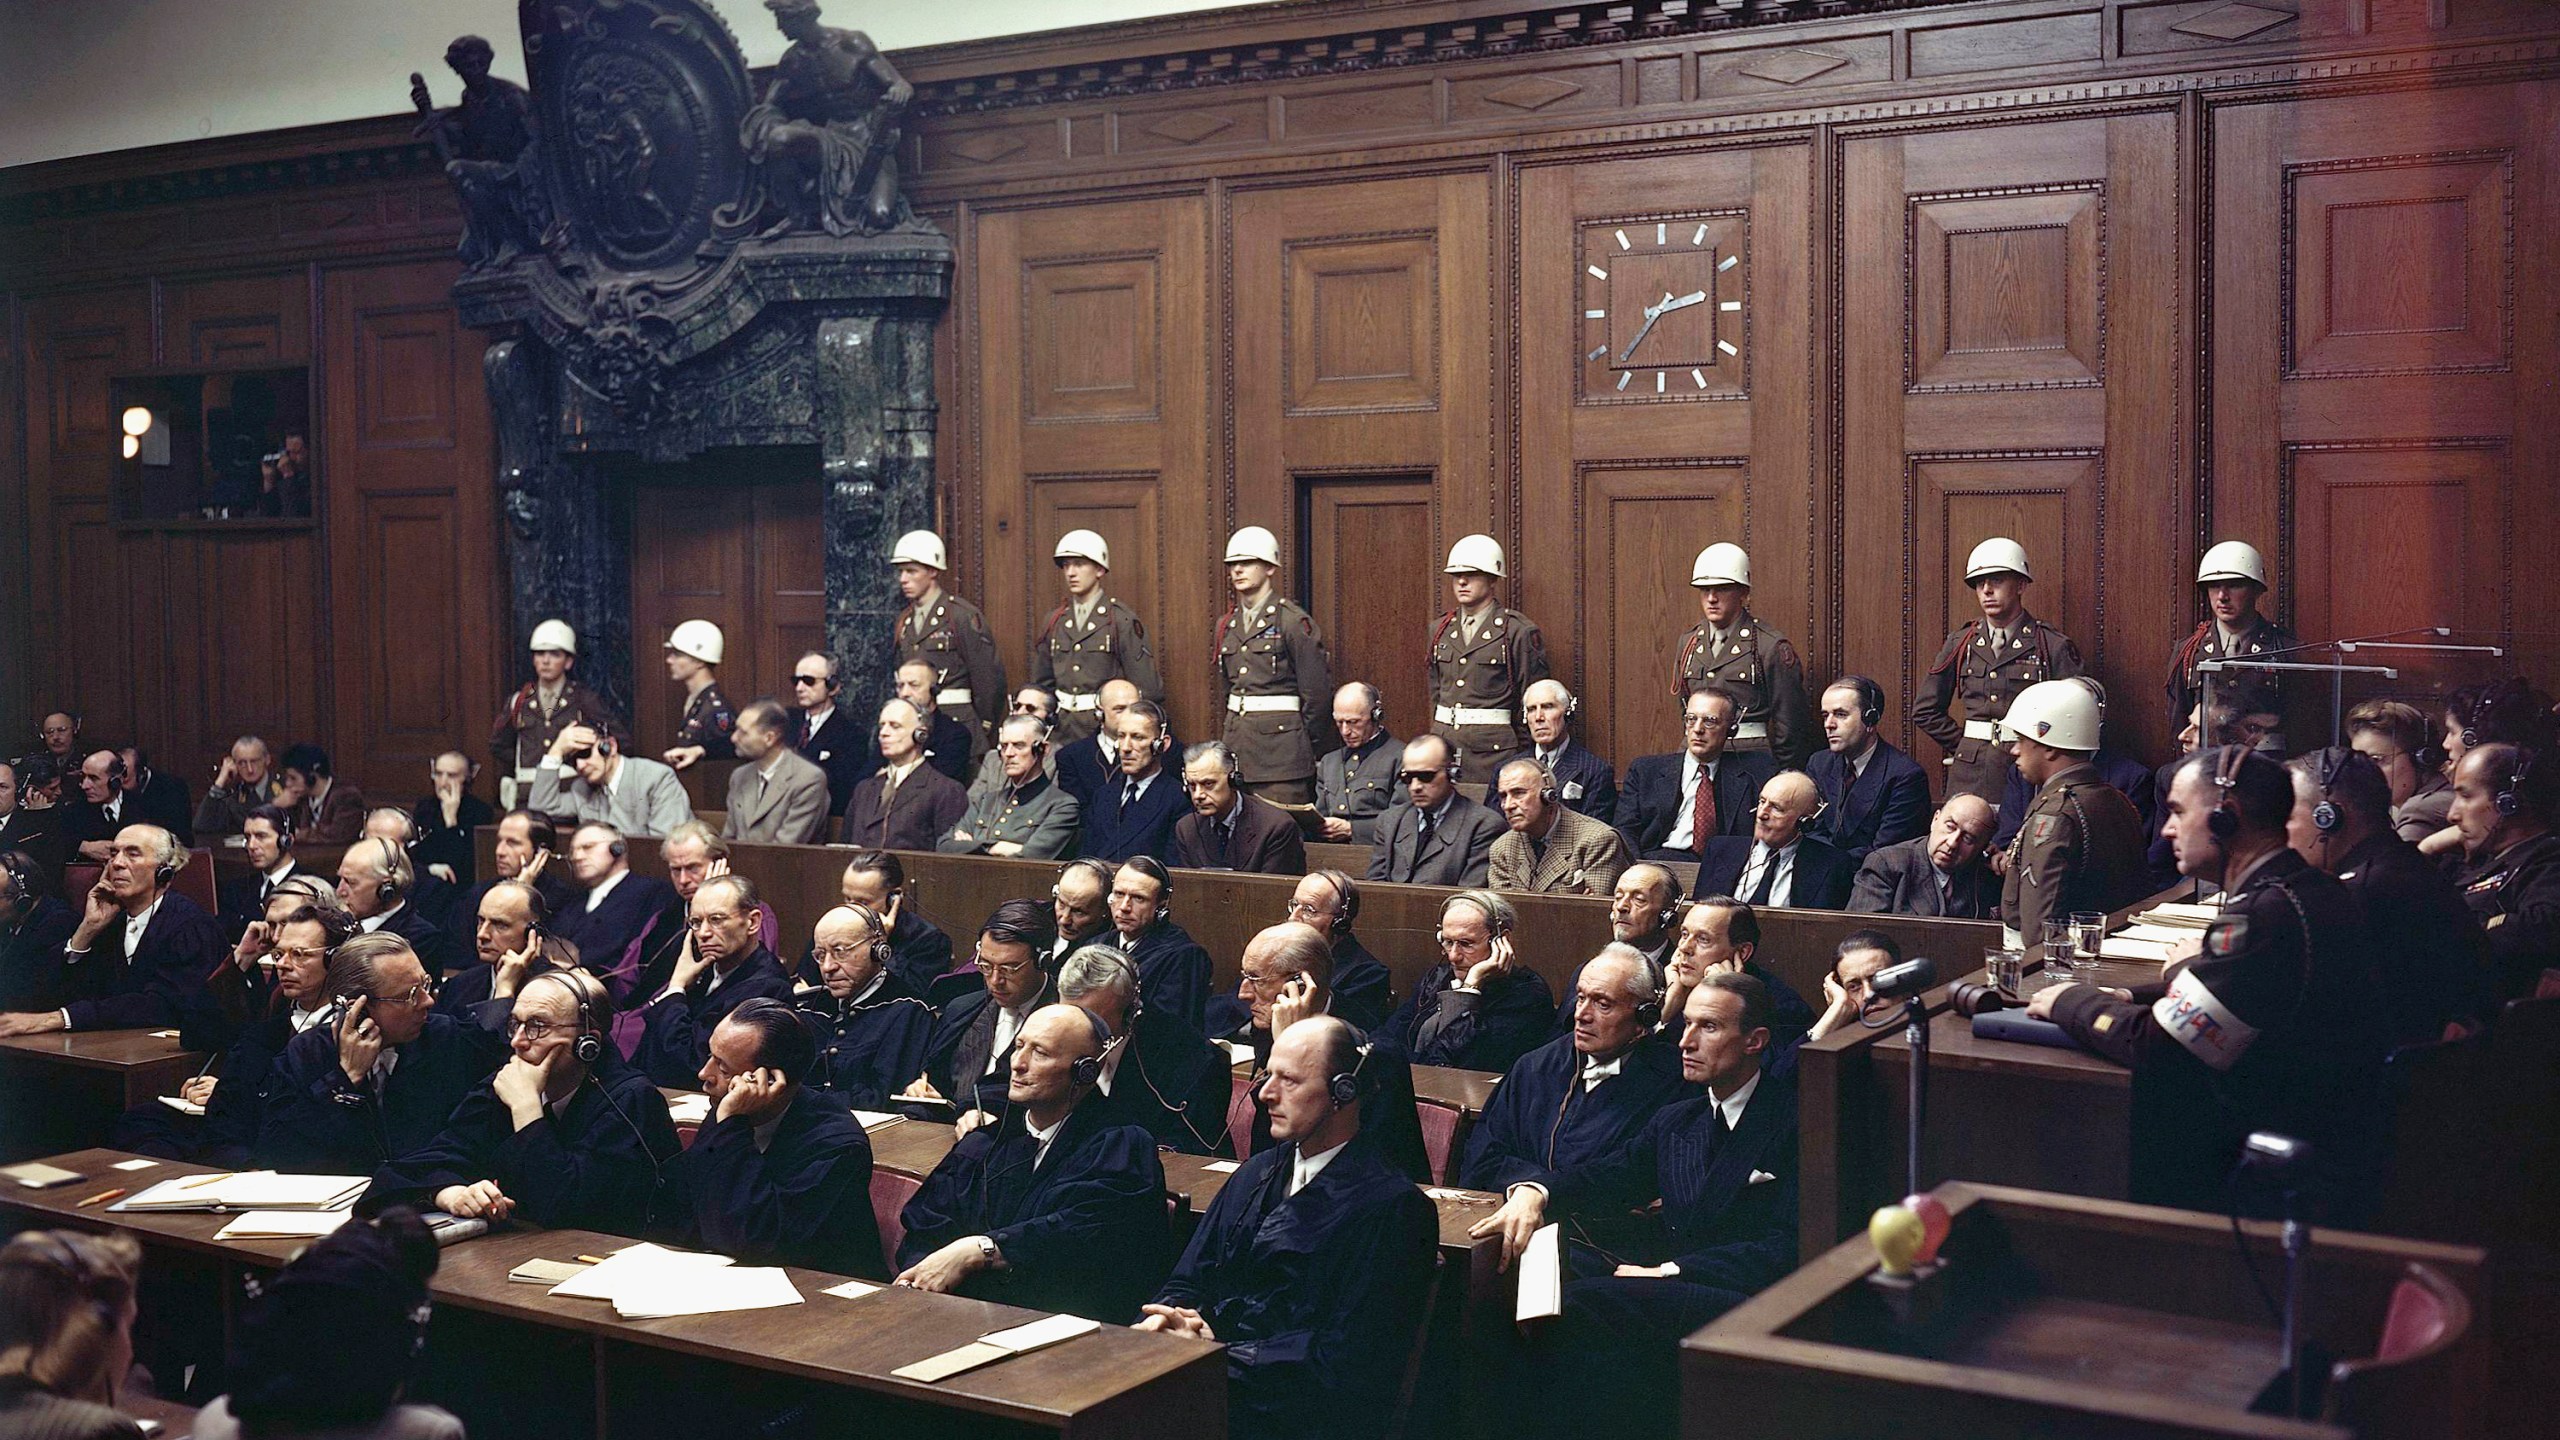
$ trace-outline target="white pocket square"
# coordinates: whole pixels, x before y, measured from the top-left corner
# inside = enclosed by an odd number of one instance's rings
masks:
[[[1767,1171],[1753,1170],[1748,1179],[1747,1184],[1754,1185],[1767,1182],[1774,1182],[1778,1177]]]

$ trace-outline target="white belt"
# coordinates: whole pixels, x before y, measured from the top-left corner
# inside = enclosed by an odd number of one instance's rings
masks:
[[[1740,722],[1733,727],[1729,738],[1738,740],[1747,739],[1768,739],[1770,730],[1765,722]]]
[[[1513,724],[1512,713],[1506,709],[1436,706],[1434,712],[1435,718],[1439,723],[1456,727],[1489,726],[1509,727]]]
[[[1061,692],[1056,696],[1060,710],[1072,712],[1099,711],[1098,692]]]
[[[974,697],[973,691],[969,686],[939,690],[935,696],[937,705],[968,705],[973,703]]]
[[[1227,699],[1227,708],[1232,713],[1295,712],[1302,708],[1300,697],[1284,695],[1260,696],[1247,696],[1230,693]]]
[[[1998,741],[1997,723],[1992,721],[1970,719],[1964,722],[1963,734],[1966,739],[1989,741]]]

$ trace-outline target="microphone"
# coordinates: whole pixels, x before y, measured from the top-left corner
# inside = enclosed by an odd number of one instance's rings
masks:
[[[1933,961],[1925,957],[1916,957],[1880,971],[1870,978],[1868,985],[1870,996],[1878,1000],[1892,1000],[1909,998],[1935,986],[1937,982],[1937,969]]]
[[[1950,998],[1951,1007],[1958,1015],[1970,1019],[1982,1014],[1999,1012],[2011,1008],[2011,1002],[1994,986],[1959,981],[1952,987]]]

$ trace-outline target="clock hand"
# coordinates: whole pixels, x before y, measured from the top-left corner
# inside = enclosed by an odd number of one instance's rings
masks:
[[[1707,298],[1707,293],[1702,289],[1674,299],[1666,295],[1665,300],[1659,308],[1660,313],[1665,314],[1701,303]]]
[[[1615,364],[1624,364],[1633,351],[1649,333],[1672,300],[1670,293],[1665,291],[1662,303],[1648,307],[1642,312],[1646,315],[1645,323],[1616,358]]]

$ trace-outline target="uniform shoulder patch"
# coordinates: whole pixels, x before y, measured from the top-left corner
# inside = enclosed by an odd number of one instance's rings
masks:
[[[2226,957],[2237,953],[2246,947],[2248,936],[2248,921],[2246,915],[2228,915],[2218,919],[2208,926],[2204,939],[2206,953],[2218,957]]]
[[[2047,843],[2053,838],[2060,817],[2052,814],[2035,816],[2031,834],[2033,842],[2037,844]]]

